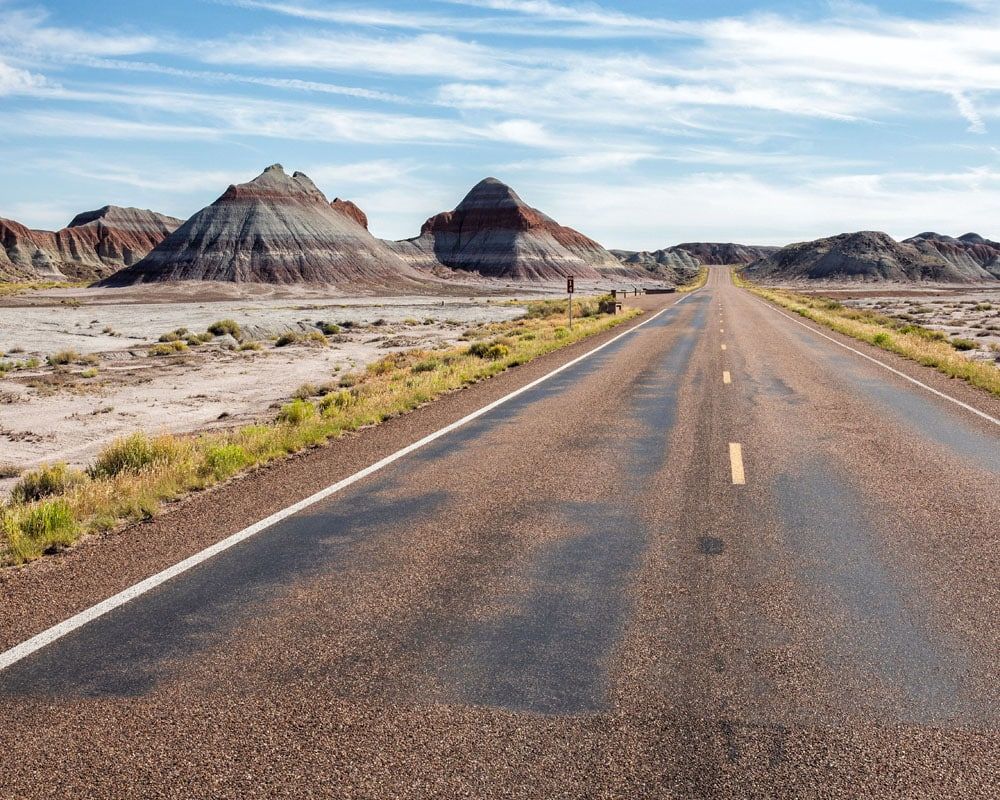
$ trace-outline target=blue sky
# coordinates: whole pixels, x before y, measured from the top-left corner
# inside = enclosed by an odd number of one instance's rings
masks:
[[[444,0],[406,3],[389,0],[197,0],[84,2],[0,0],[0,214],[35,227],[60,228],[77,212],[109,203],[147,207],[184,218],[275,161],[306,173],[329,195],[353,199],[368,213],[374,234],[392,239],[415,235],[426,216],[454,206],[478,179],[492,174],[510,183],[529,203],[614,248],[655,248],[690,239],[785,243],[856,229],[883,229],[900,238],[928,229],[957,235],[970,230],[1000,238],[1000,1],[766,2],[723,1],[576,3],[571,0]]]

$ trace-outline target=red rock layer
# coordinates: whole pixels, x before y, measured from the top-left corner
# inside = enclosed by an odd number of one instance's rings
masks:
[[[352,201],[336,198],[331,202],[331,207],[348,217],[352,219],[366,229],[368,229],[368,219],[365,213]]]

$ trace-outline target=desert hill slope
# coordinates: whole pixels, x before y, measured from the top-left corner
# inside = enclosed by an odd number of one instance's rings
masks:
[[[103,284],[116,286],[147,282],[191,280],[285,284],[304,283],[348,286],[355,285],[393,287],[424,282],[427,278],[403,261],[366,229],[364,216],[354,204],[336,200],[332,205],[308,177],[298,171],[289,175],[276,163],[248,183],[230,186],[214,203],[198,212],[163,241],[140,262],[106,280]]]

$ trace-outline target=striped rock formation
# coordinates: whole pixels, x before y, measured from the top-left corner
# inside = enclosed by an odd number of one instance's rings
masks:
[[[956,238],[931,232],[925,232],[905,240],[903,244],[912,244],[921,248],[932,248],[954,266],[968,275],[974,280],[989,280],[981,272],[986,272],[990,276],[1000,279],[1000,243],[985,238],[975,233],[968,233]]]
[[[627,274],[631,271],[599,244],[575,230],[561,225],[543,213],[529,206],[508,186],[494,178],[486,178],[475,186],[454,210],[437,214],[424,223],[419,237],[390,244],[409,263],[427,270],[443,265],[453,269],[478,273],[487,277],[539,281],[558,279],[571,275],[580,278],[596,279],[609,274]]]
[[[301,283],[392,288],[426,282],[426,277],[407,264],[364,228],[364,216],[354,204],[336,200],[332,205],[308,177],[298,171],[290,176],[276,163],[250,182],[230,186],[218,200],[194,215],[137,264],[112,276],[104,285],[117,286],[148,282],[193,280],[282,284]]]
[[[83,279],[90,280],[106,277],[139,261],[181,224],[181,220],[147,210],[107,206],[77,215],[67,227],[55,232],[32,230],[16,222],[0,219],[0,280],[14,281]]]
[[[790,245],[748,266],[748,273],[756,279],[771,280],[820,280],[832,282],[965,283],[991,282],[997,279],[976,264],[956,264],[949,260],[934,246],[925,241],[898,242],[884,232],[861,231]]]

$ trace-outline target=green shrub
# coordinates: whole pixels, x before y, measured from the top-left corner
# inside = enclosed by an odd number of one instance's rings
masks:
[[[51,496],[64,494],[68,489],[84,480],[85,476],[83,472],[69,467],[63,461],[50,465],[44,465],[23,475],[13,489],[11,496],[12,501],[16,503],[28,503],[37,501]]]
[[[473,343],[466,352],[470,355],[489,360],[497,360],[506,357],[510,352],[509,348],[503,344],[495,342],[487,342],[482,341]]]
[[[319,331],[312,331],[304,336],[304,341],[314,344],[325,347],[329,345],[325,335]]]
[[[296,332],[289,332],[279,336],[275,343],[277,347],[284,347],[301,341],[301,335]]]
[[[253,460],[249,453],[241,446],[234,444],[221,444],[209,448],[205,453],[202,474],[211,476],[218,480],[224,480],[250,464]]]
[[[415,373],[430,372],[441,366],[441,362],[436,358],[428,358],[414,364],[411,369]]]
[[[554,329],[553,334],[556,339],[563,339],[568,337],[569,333],[568,328],[561,326],[559,326]]]
[[[207,328],[208,332],[216,336],[220,336],[228,334],[238,340],[242,337],[242,332],[239,324],[235,321],[231,319],[224,319],[213,323]]]
[[[295,399],[282,407],[278,415],[278,421],[292,425],[299,425],[313,418],[316,413],[316,408],[310,401],[299,399]]]
[[[142,432],[138,432],[116,440],[102,450],[88,471],[91,477],[111,477],[124,473],[138,473],[153,464],[170,460],[176,453],[176,444],[172,438],[168,436],[153,438]]]
[[[344,409],[354,404],[357,398],[352,392],[346,389],[342,389],[325,395],[320,402],[320,409],[325,415],[329,415],[335,411]]]
[[[963,351],[975,350],[977,346],[976,343],[971,340],[963,338],[955,338],[950,340],[952,345],[956,350]]]
[[[89,379],[97,376],[99,370],[95,367],[91,367],[81,372],[81,377]]]
[[[884,332],[878,332],[872,338],[872,343],[881,347],[885,347],[891,344],[892,340],[889,334]]]
[[[254,341],[249,341],[241,344],[238,349],[240,351],[260,351],[262,347],[261,343]]]
[[[324,335],[335,335],[341,333],[341,327],[337,324],[325,322],[320,322],[316,325]]]

